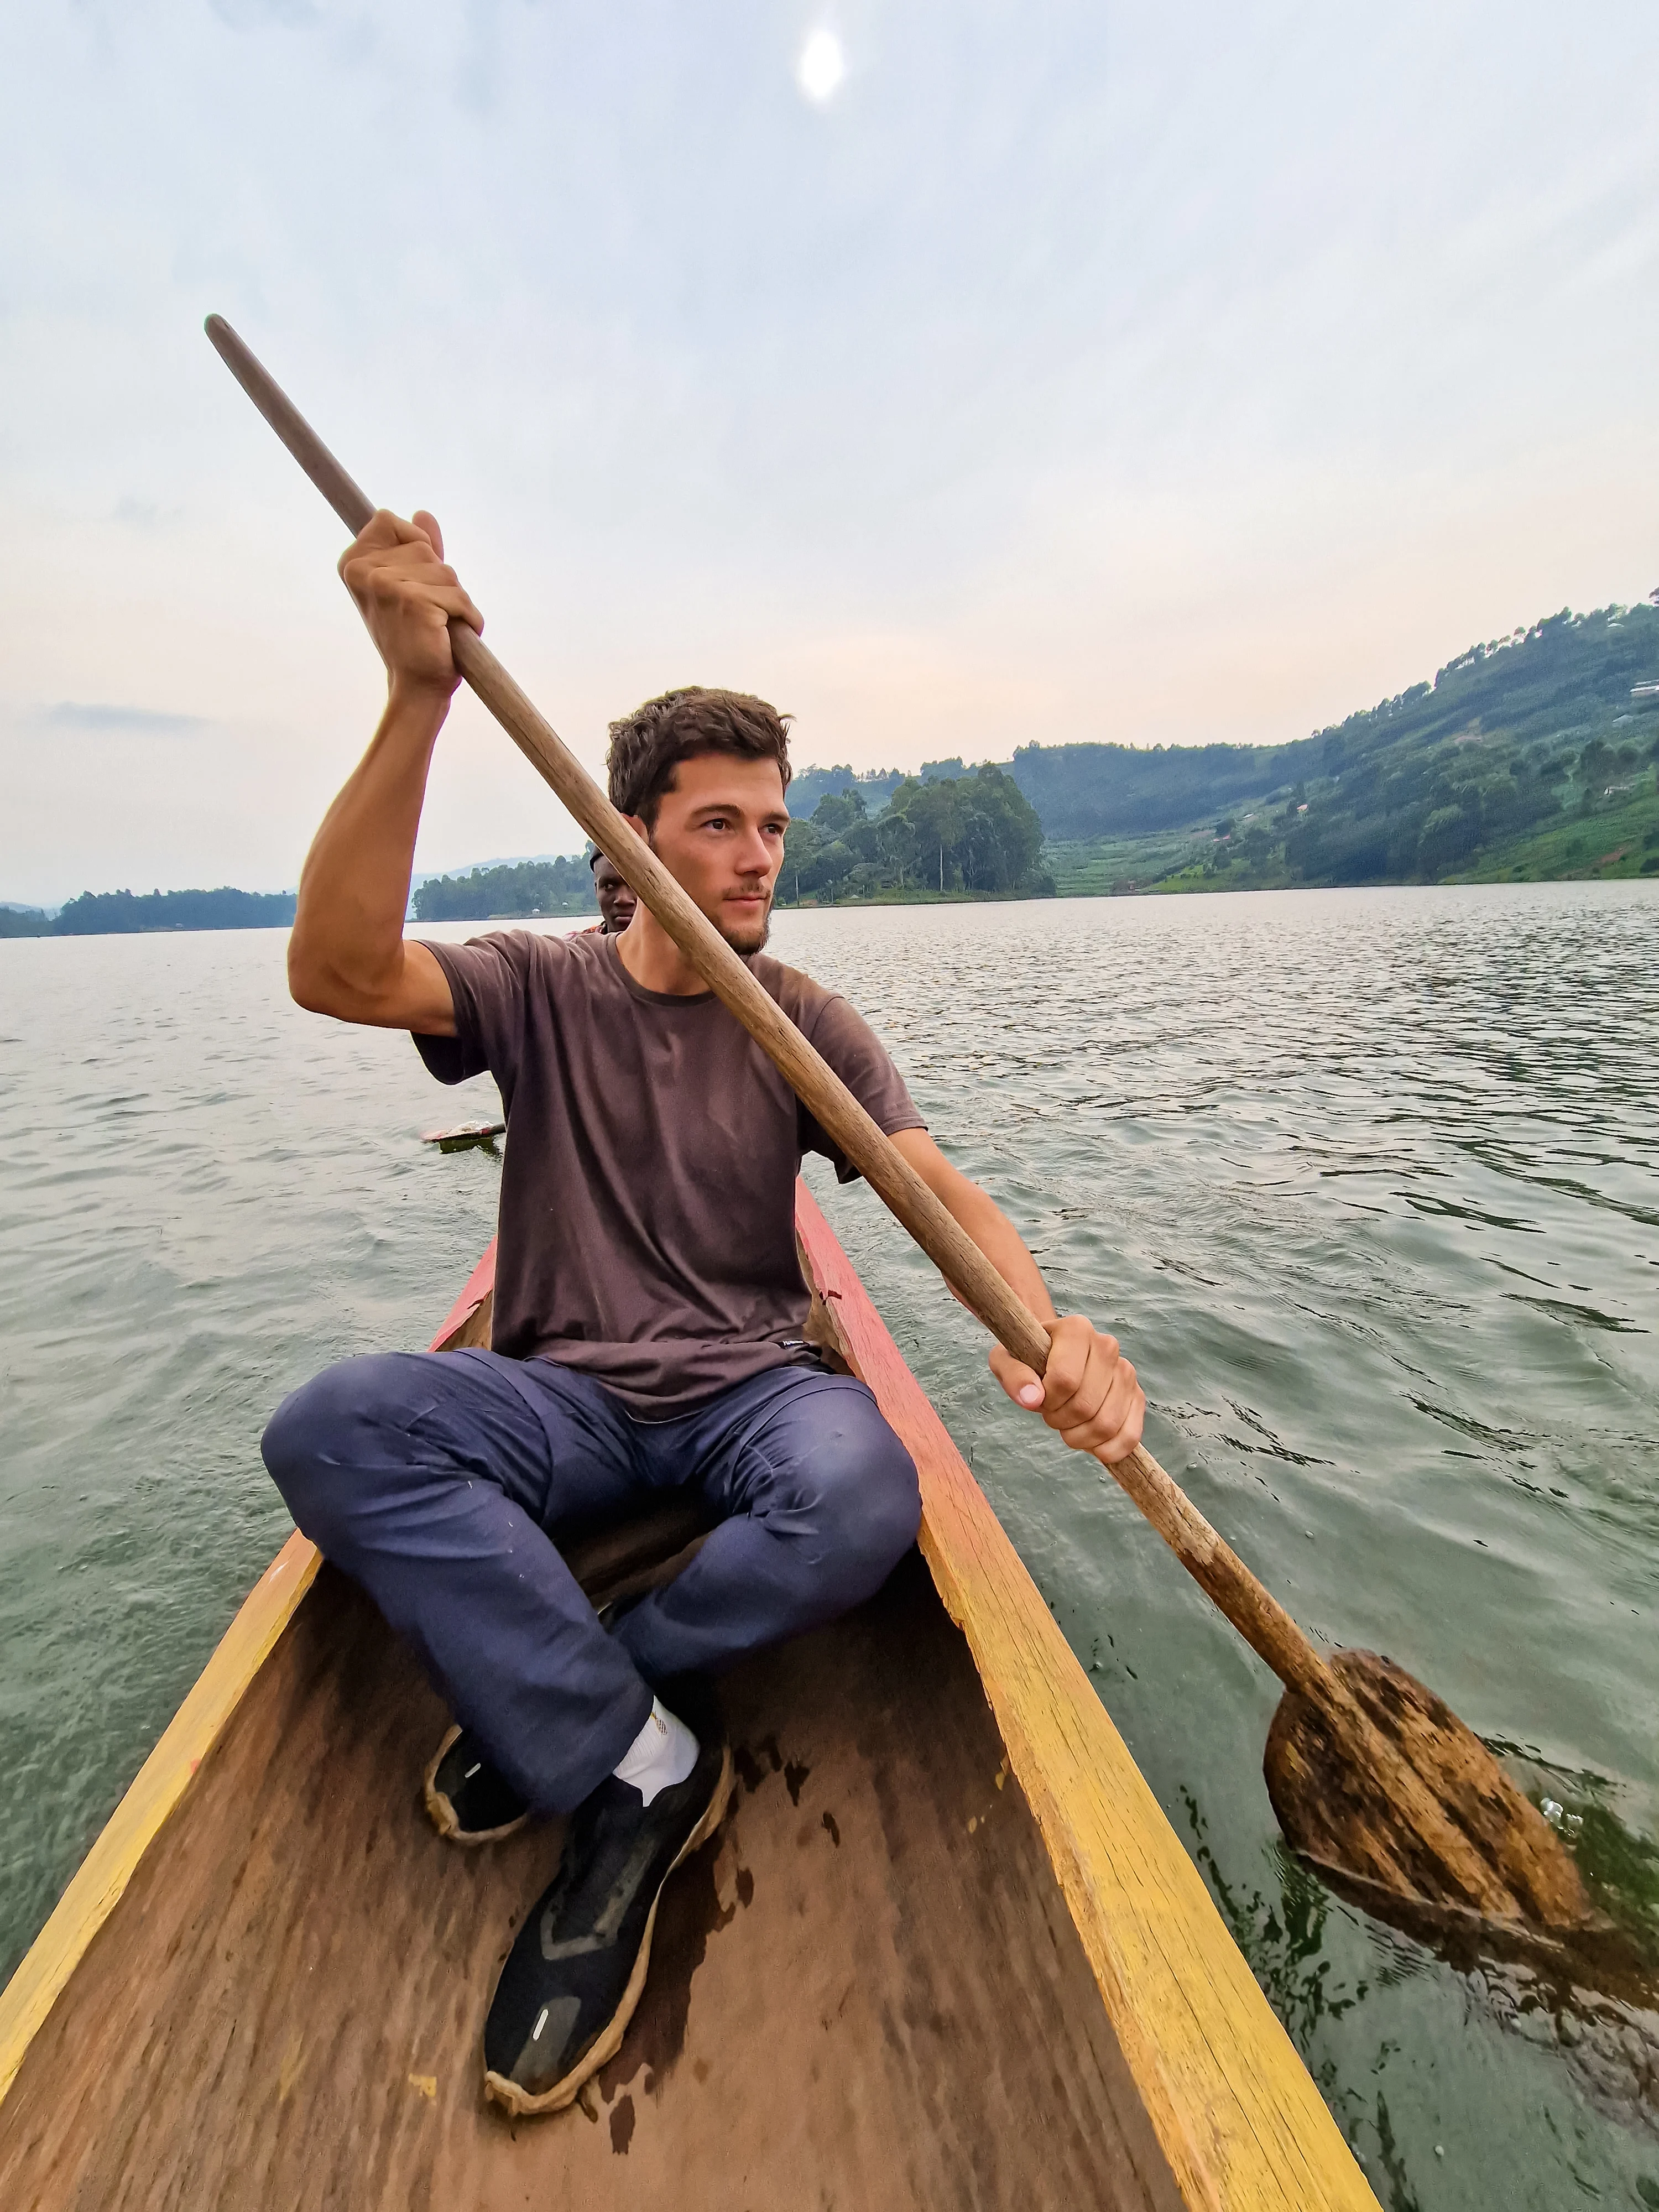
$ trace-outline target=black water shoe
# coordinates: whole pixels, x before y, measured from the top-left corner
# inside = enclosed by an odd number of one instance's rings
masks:
[[[470,1730],[453,1724],[442,1740],[423,1779],[426,1809],[441,1837],[469,1846],[495,1841],[514,1833],[529,1820],[531,1809],[526,1799],[491,1765],[480,1741]]]
[[[572,2103],[582,2084],[617,2051],[643,1990],[659,1899],[670,1874],[718,1828],[731,1794],[732,1767],[730,1748],[719,1740],[704,1741],[690,1777],[658,1792],[648,1807],[635,1787],[609,1776],[573,1814],[559,1875],[531,1911],[502,1969],[484,2028],[485,2093],[515,2115],[554,2112]]]

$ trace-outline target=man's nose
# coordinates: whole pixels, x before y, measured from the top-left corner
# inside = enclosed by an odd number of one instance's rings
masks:
[[[745,842],[738,862],[738,872],[746,875],[763,875],[770,872],[773,857],[765,838],[757,830]]]

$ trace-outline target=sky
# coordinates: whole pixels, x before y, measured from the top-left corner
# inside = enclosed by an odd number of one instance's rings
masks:
[[[1650,2],[1262,5],[1255,1],[614,0],[73,0],[46,9],[0,0],[8,92],[0,241],[0,898],[53,904],[84,889],[293,885],[313,829],[375,724],[383,676],[334,572],[343,532],[231,381],[201,332],[206,313],[226,314],[377,501],[436,512],[496,652],[591,768],[602,767],[607,720],[672,684],[696,681],[758,691],[794,715],[797,762],[912,768],[935,757],[1006,758],[1020,743],[1274,741],[1306,735],[1547,611],[1638,599],[1659,584],[1653,362],[1659,355],[1659,14]],[[425,869],[580,846],[579,833],[480,708],[463,698],[440,744],[416,860]]]

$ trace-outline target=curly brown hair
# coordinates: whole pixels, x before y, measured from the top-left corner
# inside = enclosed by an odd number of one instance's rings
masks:
[[[610,799],[622,812],[640,817],[653,829],[663,794],[674,787],[676,769],[681,761],[714,752],[775,761],[786,789],[792,774],[787,749],[790,717],[751,695],[693,685],[676,689],[642,704],[627,717],[611,724],[608,778]]]

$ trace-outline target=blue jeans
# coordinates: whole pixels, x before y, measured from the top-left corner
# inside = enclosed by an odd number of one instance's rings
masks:
[[[301,1529],[372,1597],[392,1627],[407,1638],[494,1763],[539,1811],[571,1810],[613,1769],[646,1721],[655,1683],[685,1671],[711,1669],[836,1617],[874,1593],[915,1537],[921,1512],[915,1467],[860,1381],[801,1366],[768,1370],[672,1421],[640,1423],[602,1386],[574,1369],[475,1350],[362,1356],[330,1368],[283,1401],[262,1439],[264,1461]],[[561,1528],[597,1522],[689,1485],[720,1522],[678,1578],[628,1609],[607,1634],[562,1559],[554,1540]]]

